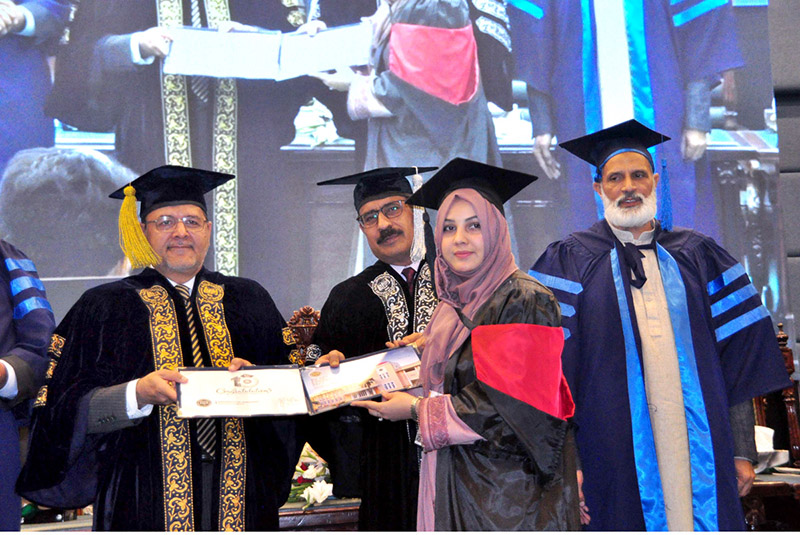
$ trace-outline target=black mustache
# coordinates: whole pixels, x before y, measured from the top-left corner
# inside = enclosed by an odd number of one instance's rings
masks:
[[[402,235],[403,232],[393,227],[389,227],[380,231],[380,235],[377,241],[377,244],[381,244],[387,239],[393,236],[398,235]]]

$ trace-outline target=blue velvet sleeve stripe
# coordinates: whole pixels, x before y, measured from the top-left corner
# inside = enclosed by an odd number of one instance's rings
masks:
[[[35,277],[23,276],[11,280],[10,285],[12,295],[16,296],[21,292],[30,288],[34,288],[40,291],[44,291],[44,287],[41,281]]]
[[[543,18],[544,14],[544,10],[536,3],[530,0],[508,0],[508,4],[510,4],[520,10],[532,16],[537,19]]]
[[[762,305],[749,311],[726,323],[715,330],[717,341],[721,341],[730,336],[762,319],[770,316],[769,311]]]
[[[711,11],[727,4],[729,0],[705,0],[673,15],[673,23],[675,27],[681,26],[697,18],[702,16]]]
[[[713,295],[736,279],[746,274],[745,268],[740,264],[738,263],[707,284],[708,295]]]
[[[576,295],[581,293],[583,290],[582,284],[559,277],[539,272],[532,269],[527,273],[549,288],[559,290]]]
[[[31,297],[14,306],[13,319],[17,320],[22,318],[29,313],[36,310],[43,309],[53,313],[52,309],[47,299],[40,297]]]
[[[571,333],[569,329],[565,327],[562,327],[562,328],[564,335],[564,340],[566,341],[571,335]]]
[[[571,317],[575,315],[575,309],[573,306],[563,302],[559,302],[562,317]]]
[[[712,316],[716,317],[735,307],[751,297],[758,295],[757,289],[751,284],[747,284],[747,285],[724,297],[711,305]]]
[[[6,258],[5,262],[7,270],[10,272],[19,269],[25,271],[31,272],[35,272],[36,270],[35,264],[29,259],[24,259]]]

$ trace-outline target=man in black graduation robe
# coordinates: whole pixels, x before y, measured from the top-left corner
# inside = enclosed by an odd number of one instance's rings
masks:
[[[389,212],[394,201],[404,201],[412,192],[405,176],[414,173],[415,168],[383,168],[328,182],[343,184],[356,184],[354,196],[356,210],[362,222],[374,216],[376,221],[360,225],[372,251],[379,260],[360,273],[340,283],[333,288],[321,311],[320,321],[313,338],[317,353],[331,353],[353,357],[385,349],[387,342],[395,342],[411,334],[424,331],[437,304],[429,262],[423,258],[412,263],[411,250],[415,230],[410,206],[403,206],[397,216]],[[415,423],[381,421],[368,415],[364,409],[345,408],[311,419],[310,444],[330,463],[335,495],[340,496],[360,496],[362,501],[359,513],[359,530],[415,530],[419,469],[418,451],[415,443],[416,427]],[[415,270],[411,283],[401,274],[406,265]]]
[[[198,439],[202,420],[177,419],[174,383],[186,380],[175,368],[195,365],[200,358],[204,366],[229,367],[288,363],[288,349],[282,339],[283,320],[266,290],[253,281],[210,271],[201,266],[210,244],[211,223],[206,219],[203,194],[232,176],[166,165],[132,182],[142,206],[141,216],[148,244],[161,259],[139,274],[86,291],[58,327],[51,341],[49,379],[38,395],[34,411],[29,456],[16,488],[31,501],[54,507],[75,508],[94,503],[94,530],[270,530],[279,528],[277,512],[288,496],[292,473],[303,443],[295,435],[295,422],[291,418],[208,419],[215,444]],[[126,239],[122,246],[135,266],[146,254]],[[133,210],[133,193],[126,192],[126,203]],[[179,290],[190,294],[187,302]]]

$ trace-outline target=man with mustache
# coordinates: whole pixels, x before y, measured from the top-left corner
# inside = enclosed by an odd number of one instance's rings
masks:
[[[335,286],[324,304],[310,351],[335,367],[344,356],[352,357],[381,350],[414,333],[423,333],[437,303],[429,260],[433,245],[425,255],[423,230],[414,224],[415,210],[404,202],[413,193],[406,176],[434,169],[391,167],[376,169],[350,176],[323,182],[319,185],[338,184],[355,185],[354,200],[359,226],[378,261],[361,272]],[[416,503],[419,469],[418,449],[415,444],[416,428],[414,423],[382,421],[370,416],[365,409],[346,408],[313,418],[309,442],[330,463],[335,496],[360,496],[359,530],[414,530],[416,526]],[[417,217],[421,224],[422,210]]]
[[[280,334],[285,324],[266,289],[253,281],[212,271],[202,267],[210,245],[212,223],[208,219],[204,194],[231,179],[232,175],[175,166],[162,166],[149,172],[111,195],[124,199],[120,213],[120,243],[134,268],[149,266],[138,274],[86,291],[57,328],[50,343],[48,380],[35,400],[29,457],[17,484],[18,492],[32,501],[53,507],[74,508],[94,503],[93,530],[175,531],[278,530],[278,509],[288,497],[292,473],[304,441],[297,439],[293,418],[177,418],[175,384],[188,382],[178,367],[216,367],[234,370],[247,365],[288,364],[289,350]],[[136,200],[141,203],[140,220],[136,216]]]
[[[770,317],[743,267],[710,238],[690,229],[665,229],[656,218],[655,187],[659,180],[648,148],[670,139],[632,120],[562,144],[563,148],[597,167],[594,188],[605,204],[605,220],[550,245],[529,273],[553,290],[561,305],[565,339],[563,367],[576,404],[577,439],[585,499],[581,505],[582,521],[595,530],[744,530],[744,520],[739,497],[747,493],[754,479],[752,463],[757,457],[753,435],[752,398],[785,387],[788,381]]]

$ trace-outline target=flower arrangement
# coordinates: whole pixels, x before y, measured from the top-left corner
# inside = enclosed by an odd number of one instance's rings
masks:
[[[330,472],[326,462],[306,443],[297,464],[292,481],[292,485],[288,502],[307,502],[302,509],[306,509],[317,503],[322,503],[331,495],[333,486],[330,482]]]

